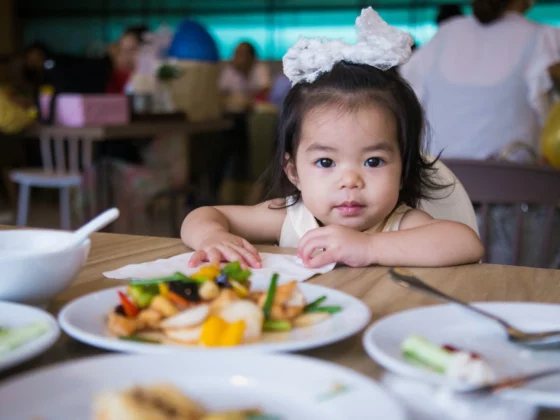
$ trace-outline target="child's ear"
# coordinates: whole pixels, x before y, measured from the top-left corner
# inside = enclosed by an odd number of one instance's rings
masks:
[[[297,175],[297,172],[294,160],[289,154],[286,154],[285,157],[284,171],[286,175],[292,184],[299,190],[299,179]]]

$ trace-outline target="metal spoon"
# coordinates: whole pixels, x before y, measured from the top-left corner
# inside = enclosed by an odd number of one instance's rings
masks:
[[[520,388],[528,382],[550,376],[560,374],[560,368],[554,368],[538,372],[521,375],[519,376],[506,378],[493,383],[475,387],[464,390],[459,390],[460,393],[487,393],[485,392],[495,393],[514,388]]]
[[[395,282],[401,286],[408,288],[412,288],[430,294],[439,298],[459,305],[469,310],[494,321],[500,324],[506,331],[509,340],[515,343],[535,347],[543,347],[547,346],[560,345],[560,330],[539,332],[524,332],[512,326],[511,324],[499,317],[442,292],[427,284],[415,276],[410,271],[400,268],[391,268],[389,272]]]

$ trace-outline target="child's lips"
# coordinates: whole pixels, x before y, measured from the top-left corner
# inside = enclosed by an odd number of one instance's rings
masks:
[[[358,202],[352,201],[348,201],[350,202],[344,202],[339,205],[335,207],[338,211],[340,215],[345,216],[354,216],[359,215],[362,211],[366,207]]]

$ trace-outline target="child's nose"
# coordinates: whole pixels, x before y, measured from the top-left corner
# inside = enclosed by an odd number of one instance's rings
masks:
[[[348,170],[343,173],[340,183],[340,188],[361,188],[365,185],[361,176],[357,171],[352,170]]]

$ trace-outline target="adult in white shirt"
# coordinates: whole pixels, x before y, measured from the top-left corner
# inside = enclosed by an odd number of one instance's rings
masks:
[[[528,20],[522,15],[532,6],[533,0],[474,0],[472,4],[474,16],[460,17],[449,20],[442,25],[433,39],[415,53],[409,62],[401,68],[401,73],[412,85],[425,108],[428,121],[431,127],[431,154],[442,152],[444,158],[486,159],[494,156],[513,142],[523,142],[537,151],[540,131],[551,105],[551,94],[553,85],[549,72],[551,65],[559,61],[559,51],[554,48],[552,29]]]
[[[232,97],[236,96],[244,98],[249,101],[260,98],[266,98],[272,83],[269,68],[263,63],[258,62],[255,49],[249,42],[242,42],[236,47],[232,63],[227,65],[223,70],[220,76],[219,83],[219,89],[224,95]]]

